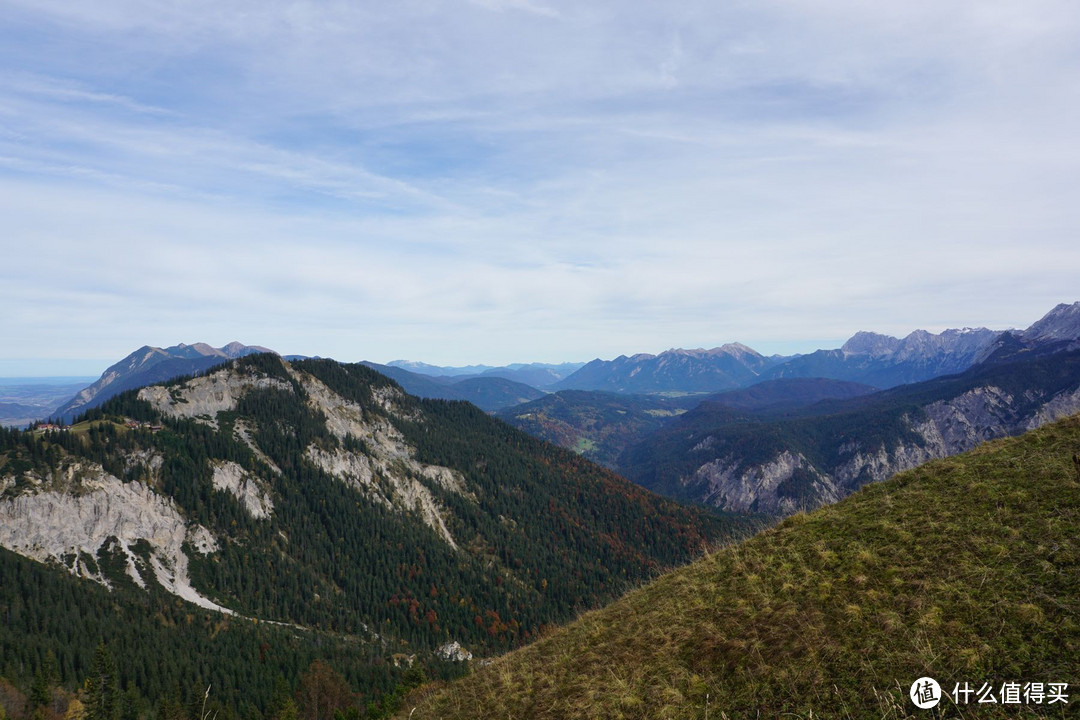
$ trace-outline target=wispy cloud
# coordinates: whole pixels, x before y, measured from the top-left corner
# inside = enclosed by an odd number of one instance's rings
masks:
[[[8,0],[0,40],[0,209],[5,219],[0,301],[17,310],[0,317],[0,335],[38,355],[120,356],[138,344],[243,339],[289,351],[381,360],[405,356],[440,362],[582,359],[682,345],[816,343],[864,328],[896,332],[953,325],[1027,325],[1055,302],[1071,301],[1080,264],[1074,230],[1080,220],[1080,121],[1080,8],[1069,2],[894,4],[773,0],[752,4],[472,0],[456,3],[172,2]]]

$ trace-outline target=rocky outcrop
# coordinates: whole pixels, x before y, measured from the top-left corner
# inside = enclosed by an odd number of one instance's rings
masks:
[[[203,377],[192,379],[178,386],[167,387],[158,385],[142,388],[138,393],[139,399],[149,402],[154,409],[167,417],[197,419],[217,428],[217,412],[235,410],[238,401],[248,390],[262,388],[273,388],[292,392],[292,386],[278,378],[260,377],[223,370]]]
[[[1080,387],[1076,391],[1069,393],[1061,393],[1044,404],[1026,423],[1025,429],[1034,429],[1046,424],[1056,421],[1076,413],[1080,407]]]
[[[228,492],[233,495],[245,510],[255,519],[265,519],[270,517],[273,509],[273,502],[268,491],[258,479],[240,467],[237,463],[229,461],[212,461],[212,483],[215,489]]]
[[[881,442],[870,446],[854,441],[843,441],[830,455],[839,459],[828,466],[813,466],[802,453],[784,450],[767,463],[747,464],[730,453],[700,466],[679,481],[699,500],[726,510],[763,512],[784,515],[803,508],[835,502],[868,482],[880,481],[929,461],[967,451],[986,441],[1030,430],[1080,411],[1080,388],[1058,393],[1043,402],[1037,390],[1031,390],[1021,399],[994,385],[975,388],[953,398],[925,405],[919,417],[908,415],[901,419],[910,432],[888,444]],[[707,450],[715,443],[711,435],[694,445],[694,450]],[[793,485],[798,489],[795,493],[787,492]]]
[[[473,654],[467,650],[457,641],[451,641],[440,646],[436,651],[436,655],[445,660],[457,662],[462,662],[472,660]]]
[[[461,493],[464,489],[464,477],[448,468],[420,463],[415,458],[415,449],[408,445],[399,431],[387,419],[366,413],[359,405],[346,400],[312,376],[290,369],[290,373],[303,387],[310,405],[326,417],[327,428],[341,440],[350,437],[364,442],[365,453],[358,453],[342,448],[328,451],[313,445],[306,449],[305,457],[329,474],[358,489],[382,504],[403,512],[416,512],[423,521],[453,548],[458,547],[446,524],[444,513],[424,480],[450,491]],[[378,405],[393,416],[405,416],[400,404],[403,394],[395,386],[373,388],[373,398]]]
[[[791,514],[804,506],[803,496],[824,498],[823,502],[836,502],[841,496],[832,478],[817,471],[803,455],[785,451],[769,463],[743,467],[732,457],[715,460],[699,468],[688,482],[694,484],[704,483],[707,489],[701,492],[706,503],[737,512],[762,512],[772,514]],[[799,470],[803,471],[800,480],[811,485],[797,493],[784,491],[783,483],[793,480]]]
[[[150,547],[148,561],[155,580],[170,592],[197,605],[227,613],[231,612],[199,594],[190,582],[185,544],[205,555],[217,550],[217,542],[205,527],[188,524],[172,501],[139,482],[124,483],[98,466],[79,461],[67,461],[49,476],[26,474],[18,479],[23,491],[0,502],[0,545],[36,561],[60,563],[74,574],[110,585],[96,561],[102,548],[121,552],[127,560],[127,573],[136,584],[144,586],[149,578],[144,577],[145,567],[135,547],[143,541]]]

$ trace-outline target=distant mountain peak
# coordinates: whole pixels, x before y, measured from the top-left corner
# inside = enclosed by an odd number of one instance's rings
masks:
[[[1021,334],[1027,340],[1060,341],[1080,339],[1080,301],[1072,304],[1059,304]]]
[[[885,355],[894,352],[899,346],[901,341],[895,337],[868,331],[858,331],[840,348],[845,355]]]
[[[234,341],[221,348],[215,348],[206,343],[198,342],[190,345],[182,343],[166,348],[144,345],[107,369],[97,381],[81,391],[66,404],[57,409],[57,413],[62,417],[69,417],[99,405],[109,398],[123,391],[185,375],[203,371],[232,359],[248,355],[273,351],[261,346],[250,346]]]
[[[754,349],[739,342],[735,342],[725,344],[710,351],[713,354],[726,354],[735,357],[747,357],[759,358],[764,357]]]

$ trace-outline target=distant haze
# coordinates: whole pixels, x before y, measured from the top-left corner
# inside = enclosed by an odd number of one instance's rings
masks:
[[[1058,302],[1073,302],[1080,272],[1080,92],[1080,4],[1067,0],[870,3],[486,0],[434,3],[325,3],[312,0],[195,0],[183,2],[0,0],[0,218],[1,374],[96,374],[137,347],[201,341],[217,346],[239,337],[283,352],[380,363],[402,358],[440,365],[549,363],[740,342],[768,355],[837,346],[860,329],[902,337],[916,329],[1026,327]]]

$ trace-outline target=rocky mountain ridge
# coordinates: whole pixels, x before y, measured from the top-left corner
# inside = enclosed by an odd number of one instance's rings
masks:
[[[552,387],[557,390],[592,390],[621,393],[700,392],[716,391],[746,386],[760,378],[763,371],[783,358],[767,358],[740,343],[731,343],[711,349],[672,349],[656,355],[641,353],[629,357],[624,355],[609,361],[595,359]]]
[[[962,374],[897,388],[887,392],[816,406],[799,416],[773,420],[751,417],[731,419],[730,410],[707,403],[679,418],[652,437],[627,451],[619,464],[628,477],[662,493],[733,511],[756,511],[782,515],[836,501],[868,483],[879,481],[928,461],[966,451],[987,440],[1021,433],[1080,411],[1080,352],[1067,352],[1006,364],[974,367]]]
[[[124,391],[208,370],[230,360],[253,354],[274,352],[261,346],[250,346],[234,341],[220,348],[214,348],[206,343],[180,344],[166,348],[143,346],[108,368],[96,382],[78,392],[74,397],[55,411],[57,416],[69,419],[81,412],[98,406],[110,398]]]

